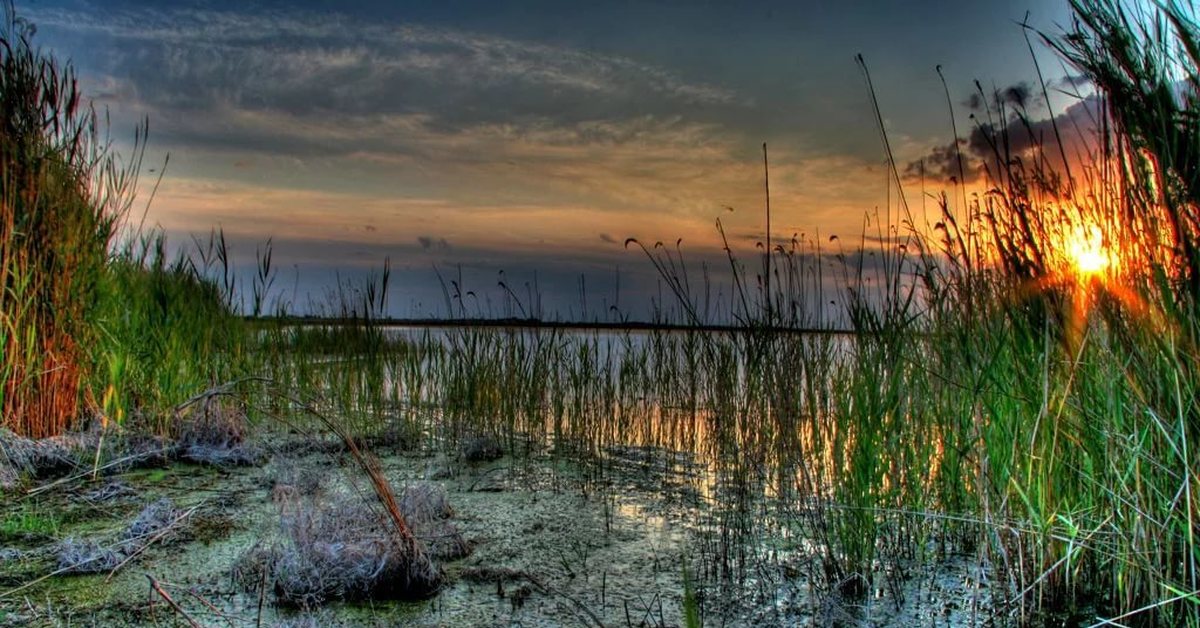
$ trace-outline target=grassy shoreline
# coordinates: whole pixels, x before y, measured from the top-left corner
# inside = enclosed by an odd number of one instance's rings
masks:
[[[474,328],[559,330],[570,331],[590,331],[594,330],[639,332],[662,331],[720,333],[753,333],[821,335],[845,335],[862,333],[853,329],[727,324],[702,324],[631,321],[614,322],[592,321],[567,321],[515,318],[380,318],[371,320],[371,325],[382,328],[410,327],[415,328]],[[325,326],[348,327],[363,324],[360,320],[348,318],[313,316],[276,316],[272,317],[247,317],[243,319],[248,323],[263,326]]]
[[[405,556],[421,556],[376,460],[357,444],[405,443],[422,451],[460,452],[483,439],[519,469],[555,459],[579,466],[581,494],[613,501],[623,460],[615,447],[646,452],[637,464],[675,470],[683,451],[704,469],[680,481],[710,509],[690,545],[694,586],[728,601],[777,584],[798,604],[866,605],[875,598],[901,605],[913,573],[952,556],[968,556],[987,582],[989,619],[1000,623],[1113,621],[1155,625],[1200,625],[1200,464],[1195,445],[1200,423],[1200,144],[1196,141],[1200,80],[1200,29],[1178,6],[1155,9],[1164,28],[1144,30],[1117,2],[1075,0],[1077,25],[1048,43],[1096,84],[1107,123],[1082,140],[1082,165],[1068,159],[1059,128],[1038,136],[1023,102],[982,91],[978,130],[993,152],[982,164],[989,192],[969,199],[964,186],[940,195],[934,225],[916,222],[901,193],[864,234],[857,255],[837,255],[849,329],[831,330],[822,293],[831,267],[814,241],[769,248],[762,260],[729,260],[735,276],[729,326],[705,324],[679,250],[641,248],[676,300],[677,320],[609,325],[519,320],[387,320],[389,268],[331,306],[335,318],[240,316],[224,238],[218,232],[189,255],[168,261],[162,236],[137,234],[118,240],[136,176],[96,142],[95,114],[79,108],[72,74],[31,46],[32,28],[8,14],[3,62],[3,201],[0,243],[3,426],[37,439],[90,423],[88,447],[62,458],[72,484],[125,455],[120,447],[146,438],[216,448],[275,430],[335,434],[367,476],[376,514],[387,515]],[[273,276],[268,246],[251,289],[254,314],[262,314]],[[47,455],[20,458],[8,445],[0,462],[22,472]],[[238,409],[238,421],[209,420],[221,402]],[[15,527],[55,513],[20,513]],[[417,329],[405,339],[388,336],[398,324]],[[889,153],[897,189],[905,179]]]

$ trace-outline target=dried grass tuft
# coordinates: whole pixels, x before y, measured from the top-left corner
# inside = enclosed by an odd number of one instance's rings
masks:
[[[208,398],[201,404],[192,407],[190,414],[181,421],[178,441],[182,458],[193,462],[218,466],[251,466],[259,464],[264,456],[260,449],[246,443],[247,417],[242,404],[228,398],[214,396]]]
[[[0,467],[6,467],[9,471],[8,475],[16,476],[25,475],[43,475],[62,470],[75,468],[76,463],[71,451],[63,440],[50,438],[37,440],[26,438],[0,427]]]
[[[449,519],[455,514],[445,490],[440,484],[428,482],[415,482],[406,486],[399,500],[399,507],[404,517],[412,527],[414,535],[434,558],[444,561],[452,561],[467,557],[473,550],[473,545],[466,540],[455,525]]]
[[[60,573],[69,574],[90,574],[111,571],[121,564],[126,558],[125,554],[113,548],[104,546],[93,540],[70,537],[60,543],[57,550],[57,562]]]
[[[185,446],[199,444],[220,447],[232,447],[243,444],[246,436],[247,418],[243,405],[234,400],[223,397],[213,396],[206,399],[202,403],[192,407],[191,412],[181,421],[179,429],[179,442]]]
[[[139,539],[148,539],[168,529],[183,515],[168,498],[162,498],[145,507],[123,532],[121,539],[125,541],[131,541]]]
[[[243,557],[235,571],[235,578],[247,588],[257,587],[255,580],[265,580],[281,605],[312,609],[335,600],[406,599],[427,597],[439,589],[443,578],[442,570],[421,552],[414,554],[381,514],[362,503],[343,499],[330,502],[308,499],[286,504],[282,519],[282,541],[271,548],[255,547]]]
[[[399,500],[399,507],[406,520],[413,525],[450,518],[454,515],[454,511],[449,502],[446,491],[441,485],[428,482],[415,482],[406,486]]]

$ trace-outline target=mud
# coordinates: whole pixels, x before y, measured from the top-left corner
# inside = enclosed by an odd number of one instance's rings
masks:
[[[255,552],[279,542],[287,512],[303,499],[374,501],[370,484],[349,457],[326,446],[276,446],[271,461],[260,466],[213,466],[178,462],[163,468],[120,471],[93,481],[79,480],[29,498],[10,493],[0,504],[0,625],[59,626],[186,625],[151,583],[157,584],[189,617],[203,625],[324,626],[338,625],[489,626],[678,626],[684,624],[685,564],[705,625],[971,625],[984,622],[990,608],[986,571],[977,557],[956,555],[912,569],[901,585],[851,600],[811,587],[813,562],[804,539],[764,540],[744,556],[750,566],[736,583],[723,576],[719,562],[735,553],[716,525],[719,500],[692,476],[703,471],[690,461],[657,462],[644,451],[609,452],[605,481],[596,480],[595,469],[548,456],[469,462],[464,457],[377,450],[384,473],[402,500],[424,500],[465,539],[465,558],[443,562],[447,584],[437,595],[422,601],[331,602],[318,609],[297,609],[278,604],[262,573],[251,570]],[[119,541],[152,503],[184,517],[162,539],[121,552],[130,559],[114,572],[54,576],[63,539],[90,539],[102,545]],[[427,526],[425,543],[433,547],[444,535]]]

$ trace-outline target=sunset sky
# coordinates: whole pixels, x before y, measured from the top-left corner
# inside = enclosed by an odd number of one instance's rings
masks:
[[[653,269],[640,252],[622,246],[627,237],[676,242],[697,261],[721,255],[714,220],[721,217],[738,252],[749,257],[763,236],[761,143],[769,144],[774,238],[859,234],[864,216],[888,201],[884,155],[856,52],[867,59],[892,146],[901,167],[949,146],[952,134],[946,98],[934,66],[943,65],[962,136],[966,137],[975,78],[988,89],[1035,83],[1036,73],[1019,23],[1028,11],[1032,26],[1057,34],[1070,20],[1066,0],[722,3],[710,2],[211,2],[22,1],[16,9],[38,26],[38,42],[77,67],[87,94],[109,113],[117,146],[126,148],[139,118],[150,119],[149,169],[171,161],[147,216],[178,245],[220,226],[241,264],[251,264],[256,247],[273,237],[278,295],[304,311],[341,277],[352,278],[390,258],[393,269],[391,313],[399,317],[445,314],[435,268],[479,295],[466,304],[469,312],[505,316],[499,273],[515,288],[536,279],[547,316],[602,318],[615,302],[633,318],[645,318],[658,289]],[[1071,72],[1035,40],[1056,115],[1080,104],[1057,91]],[[1050,113],[1038,87],[1029,92],[1031,113],[1043,119]],[[910,197],[920,199],[919,182],[911,182]]]

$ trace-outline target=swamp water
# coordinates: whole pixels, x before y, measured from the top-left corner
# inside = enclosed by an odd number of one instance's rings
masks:
[[[988,623],[991,606],[985,561],[935,533],[943,524],[934,516],[893,517],[881,525],[870,575],[836,573],[835,529],[848,519],[820,495],[805,494],[835,463],[782,459],[779,447],[814,450],[812,425],[793,422],[784,436],[777,420],[765,420],[756,399],[771,399],[771,391],[756,390],[756,369],[727,345],[706,345],[690,335],[547,334],[505,332],[468,335],[449,330],[410,339],[421,350],[382,364],[385,393],[375,395],[392,420],[419,427],[419,442],[374,448],[384,474],[399,495],[410,485],[443,489],[454,514],[449,520],[471,549],[469,556],[443,562],[447,585],[432,599],[413,602],[330,602],[306,611],[277,604],[273,592],[246,582],[248,556],[282,537],[281,523],[297,503],[279,495],[280,477],[300,469],[314,478],[309,504],[332,508],[350,501],[375,504],[369,483],[349,456],[308,437],[263,435],[262,448],[271,453],[261,465],[218,467],[176,463],[166,468],[132,470],[0,504],[0,625],[187,625],[152,583],[202,625],[680,626],[690,605],[705,625],[968,625]],[[149,504],[166,497],[187,520],[111,574],[43,576],[54,571],[54,548],[66,537],[112,538]],[[361,412],[364,386],[335,379],[367,370],[334,359],[320,368],[330,389],[350,390]],[[480,433],[495,435],[509,453],[493,461],[468,461],[462,443]],[[838,352],[835,340],[812,345],[812,350]],[[773,376],[774,387],[800,383]]]

